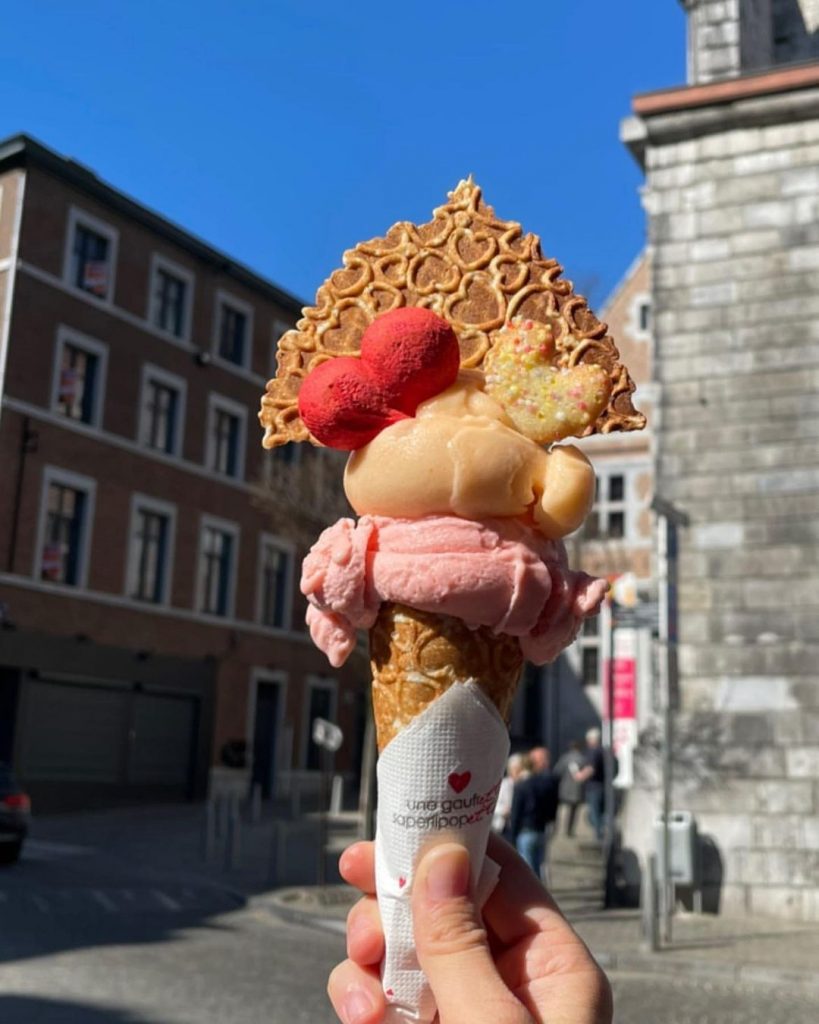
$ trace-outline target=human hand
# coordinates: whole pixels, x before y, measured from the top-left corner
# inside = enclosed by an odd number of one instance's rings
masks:
[[[515,851],[497,835],[490,835],[487,853],[502,868],[499,881],[480,914],[469,894],[469,858],[466,849],[452,842],[430,848],[418,865],[411,895],[417,957],[435,996],[441,1024],[561,1024],[611,1024],[613,1011],[609,981],[550,897]],[[347,959],[335,968],[328,982],[328,994],[343,1024],[381,1024],[387,1006],[377,969],[384,954],[384,939],[375,893],[373,843],[356,843],[341,856],[340,869],[345,880],[365,893],[347,917]]]

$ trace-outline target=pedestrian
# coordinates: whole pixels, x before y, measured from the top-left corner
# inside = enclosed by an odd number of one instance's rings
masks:
[[[544,885],[549,886],[551,882],[550,869],[550,859],[551,841],[556,830],[556,820],[559,801],[558,795],[559,777],[552,771],[550,750],[543,746],[537,746],[530,751],[529,757],[533,773],[546,777],[542,781],[546,805],[547,819],[544,829],[544,849],[539,876]]]
[[[507,762],[506,773],[501,781],[496,805],[493,813],[492,830],[508,839],[511,839],[510,820],[515,782],[521,777],[525,769],[524,756],[518,752],[510,756]]]
[[[548,882],[549,872],[547,843],[557,811],[557,780],[548,769],[548,752],[543,748],[535,748],[533,765],[530,754],[529,764],[534,768],[536,763],[541,771],[534,770],[515,784],[511,817],[511,831],[517,849],[522,858],[527,862],[538,879]]]
[[[555,766],[555,773],[559,779],[559,802],[566,807],[566,836],[574,837],[575,822],[578,809],[584,798],[584,784],[578,780],[577,776],[584,764],[581,744],[577,741],[572,741],[568,749],[558,760]]]
[[[601,742],[601,733],[599,728],[591,728],[586,734],[586,749],[583,768],[576,775],[578,781],[585,784],[585,796],[590,824],[599,842],[603,842],[605,831],[605,757]]]

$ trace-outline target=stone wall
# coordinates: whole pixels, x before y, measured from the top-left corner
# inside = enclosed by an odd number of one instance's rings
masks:
[[[653,298],[656,369],[663,399],[658,433],[658,492],[691,514],[691,526],[682,536],[679,591],[681,700],[675,806],[691,809],[715,842],[721,859],[722,909],[819,919],[819,97],[802,91],[798,110],[782,96],[733,107],[734,122],[715,132],[712,111],[688,111],[647,120],[645,203],[654,262]],[[649,788],[633,794],[626,820],[626,843],[645,849],[658,794]]]
[[[740,44],[740,0],[688,0],[683,4],[688,8],[689,28],[689,82],[693,84],[707,82],[738,74],[741,67]]]
[[[711,82],[774,66],[819,58],[819,0],[683,0],[689,19],[689,82],[694,84]]]

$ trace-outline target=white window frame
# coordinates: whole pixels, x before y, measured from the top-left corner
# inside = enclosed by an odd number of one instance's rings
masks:
[[[641,510],[646,507],[646,503],[638,498],[635,488],[636,478],[642,473],[651,471],[651,464],[644,460],[610,462],[602,458],[596,460],[595,467],[599,494],[604,494],[610,476],[621,475],[624,479],[624,497],[622,502],[611,502],[607,500],[596,500],[592,509],[597,511],[600,522],[600,507],[606,509],[606,519],[610,511],[624,511],[624,533],[622,537],[616,538],[610,537],[600,524],[598,537],[583,537],[583,543],[592,544],[612,544],[633,545],[641,542],[637,529],[637,522]]]
[[[107,381],[108,346],[104,343],[63,324],[59,324],[56,333],[53,363],[50,402],[50,409],[60,416],[64,415],[58,407],[61,371],[63,351],[66,344],[82,349],[98,358],[98,370],[96,391],[94,395],[92,417],[91,422],[86,423],[80,419],[71,421],[100,432],[102,428],[105,396]]]
[[[209,515],[203,514],[200,517],[197,551],[197,561],[195,579],[194,610],[205,617],[219,621],[235,618],[235,601],[236,597],[241,529],[238,523]],[[233,539],[232,552],[232,561],[228,583],[228,599],[225,614],[221,615],[203,609],[202,590],[204,583],[203,560],[204,547],[203,540],[205,528],[217,529],[231,535]]]
[[[177,518],[177,506],[142,493],[136,492],[131,495],[124,596],[146,608],[169,605],[172,592],[172,582],[174,562]],[[136,534],[138,514],[141,510],[168,517],[168,532],[165,564],[162,575],[162,590],[159,602],[148,602],[134,596],[134,592],[136,580],[138,548]]]
[[[137,428],[137,443],[149,451],[156,452],[169,457],[182,458],[184,447],[185,419],[187,394],[187,380],[151,363],[144,363],[141,370],[140,401]],[[148,426],[148,415],[146,407],[147,387],[152,381],[177,391],[178,398],[176,434],[172,451],[166,452],[148,445],[145,440]]]
[[[205,465],[209,472],[220,478],[233,479],[243,481],[245,472],[245,460],[247,437],[247,407],[219,393],[211,392],[208,397],[206,424]],[[215,430],[215,414],[217,410],[238,417],[239,421],[237,463],[237,471],[234,475],[223,473],[215,467],[216,445]]]
[[[282,769],[286,770],[291,766],[282,764],[283,743],[286,724],[289,674],[282,670],[273,670],[260,667],[252,667],[248,689],[248,695],[246,725],[246,741],[250,759],[251,774],[253,769],[252,759],[254,751],[258,690],[259,683],[271,683],[278,686],[281,713],[277,724],[275,740],[276,760],[274,767],[274,775]]]
[[[99,303],[110,306],[113,302],[115,291],[119,238],[118,229],[96,217],[79,207],[72,204],[69,208],[63,258],[63,281],[72,291]],[[109,242],[109,268],[106,293],[105,297],[97,296],[86,290],[77,287],[71,279],[71,267],[74,235],[77,225],[81,225],[106,238]]]
[[[32,573],[32,578],[39,583],[49,583],[41,580],[42,557],[47,517],[48,494],[51,484],[54,483],[84,492],[86,496],[86,514],[83,526],[78,559],[78,578],[76,584],[54,583],[50,585],[72,589],[86,589],[87,585],[93,534],[96,493],[96,481],[92,478],[52,465],[45,465],[43,469]]]
[[[252,305],[223,289],[217,289],[215,294],[212,336],[212,355],[215,363],[224,368],[235,371],[250,371],[253,364],[252,359],[254,323],[254,310]],[[238,364],[224,358],[220,355],[219,350],[221,331],[221,313],[223,306],[228,306],[243,314],[246,319],[246,336],[242,363]]]
[[[636,339],[645,340],[651,337],[652,330],[651,321],[653,317],[653,308],[652,297],[649,292],[641,292],[634,296],[631,302],[629,310],[629,331]],[[640,310],[643,305],[649,306],[649,326],[643,329],[640,324]]]
[[[176,344],[190,347],[191,343],[193,302],[195,282],[195,275],[193,271],[158,252],[152,252],[150,261],[149,282],[147,302],[147,322],[158,335]],[[187,285],[185,297],[182,335],[177,335],[159,326],[155,321],[156,305],[156,278],[158,270],[162,270],[185,281]]]
[[[267,532],[260,532],[258,542],[257,577],[255,618],[258,623],[272,630],[292,630],[293,595],[295,571],[296,547],[293,542]],[[267,546],[273,547],[288,556],[288,562],[286,578],[286,589],[289,599],[284,610],[283,625],[279,627],[270,625],[263,622],[264,560],[264,553]]]
[[[323,689],[331,691],[332,695],[331,710],[331,720],[336,721],[338,709],[338,681],[335,677],[312,675],[307,675],[306,680],[305,696],[302,711],[302,730],[299,763],[301,769],[307,770],[308,745],[311,740],[311,725],[310,716],[311,694],[314,689]]]

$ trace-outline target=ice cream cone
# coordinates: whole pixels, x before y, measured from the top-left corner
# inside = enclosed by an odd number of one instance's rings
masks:
[[[471,631],[458,619],[449,616],[426,613],[400,604],[384,603],[370,632],[370,655],[373,680],[373,706],[379,753],[423,710],[455,684],[474,681],[491,700],[504,720],[508,720],[524,659],[517,638],[495,633],[487,627]]]

